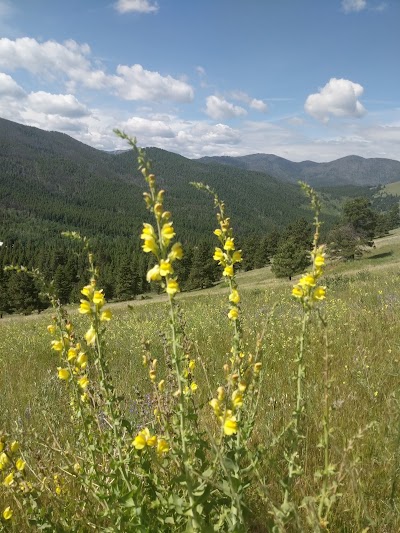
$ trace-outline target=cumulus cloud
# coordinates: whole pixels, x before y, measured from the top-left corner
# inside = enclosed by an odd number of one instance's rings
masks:
[[[259,99],[253,98],[246,93],[242,91],[234,91],[230,93],[230,97],[235,100],[242,102],[248,105],[250,108],[260,112],[265,113],[268,111],[268,106],[264,101]]]
[[[16,82],[12,77],[4,73],[0,73],[0,93],[1,97],[16,97],[18,98],[25,97],[26,93]]]
[[[156,13],[159,9],[157,2],[153,2],[149,0],[119,0],[115,5],[116,10],[122,14],[130,12],[141,13]]]
[[[117,93],[123,98],[127,100],[151,100],[156,101],[167,100],[171,100],[179,102],[189,102],[193,100],[194,96],[193,88],[187,83],[174,78],[169,75],[163,77],[159,72],[145,70],[141,65],[137,64],[132,66],[118,65],[117,72],[119,79],[116,83]]]
[[[341,117],[362,117],[366,112],[364,106],[360,103],[359,99],[362,95],[364,91],[362,86],[349,80],[332,78],[319,92],[308,96],[304,106],[306,112],[315,118],[324,122],[328,122],[330,116]]]
[[[35,75],[45,77],[55,81],[62,77],[65,82],[69,92],[75,92],[78,85],[91,89],[100,90],[107,90],[127,100],[142,100],[155,101],[170,100],[180,102],[189,102],[193,100],[194,94],[193,88],[186,82],[175,78],[169,75],[163,77],[159,72],[145,70],[141,65],[137,64],[131,66],[121,65],[117,66],[117,74],[107,74],[104,70],[94,67],[90,58],[91,52],[90,47],[86,44],[80,44],[72,40],[68,40],[62,44],[54,41],[48,41],[41,43],[32,38],[25,37],[14,40],[0,38],[0,68],[11,71],[19,69],[24,69]]]
[[[139,117],[132,117],[123,123],[123,129],[128,132],[132,135],[140,135],[140,137],[148,137],[171,138],[175,137],[175,133],[168,123],[162,120],[158,120],[150,119]]]
[[[231,118],[243,116],[247,114],[246,110],[229,102],[225,99],[216,95],[212,95],[206,98],[206,111],[207,115],[216,120],[226,119]]]
[[[76,99],[76,97],[70,94],[53,94],[42,91],[30,93],[27,98],[27,104],[37,111],[47,114],[58,115],[66,117],[75,118],[86,116],[90,113],[88,109]]]
[[[355,12],[359,12],[367,8],[367,1],[365,0],[342,0],[342,8],[345,13]]]

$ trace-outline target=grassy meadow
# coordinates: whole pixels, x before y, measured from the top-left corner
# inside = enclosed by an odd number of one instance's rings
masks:
[[[395,532],[400,530],[400,376],[400,229],[376,242],[376,248],[366,253],[363,259],[348,263],[327,264],[324,282],[327,287],[327,297],[323,304],[328,323],[329,352],[332,356],[330,390],[331,460],[342,473],[337,491],[340,495],[331,513],[328,530],[334,532]],[[260,444],[268,460],[263,462],[261,474],[270,498],[280,500],[280,483],[285,467],[279,434],[291,418],[294,407],[294,377],[296,370],[296,348],[300,330],[301,315],[298,303],[291,296],[292,281],[274,279],[269,268],[238,274],[237,281],[241,291],[245,350],[250,353],[255,350],[257,335],[263,332],[263,373],[260,401],[253,438],[255,444]],[[7,317],[0,321],[0,389],[2,393],[1,427],[25,445],[27,455],[46,468],[47,447],[56,432],[60,447],[72,432],[65,382],[57,378],[58,354],[50,350],[50,336],[45,327],[50,323],[51,313],[45,312],[40,315]],[[163,373],[164,333],[168,327],[165,296],[156,296],[150,300],[111,304],[113,318],[108,327],[106,346],[111,371],[118,394],[124,397],[123,404],[126,416],[138,430],[150,424],[154,408],[148,371],[142,364],[143,341],[148,340]],[[196,401],[204,407],[223,378],[223,365],[231,348],[231,339],[226,316],[227,289],[222,284],[211,289],[178,295],[191,353],[196,362],[194,377],[197,384]],[[323,336],[316,324],[312,324],[305,345],[305,407],[304,473],[295,483],[299,500],[318,491],[318,481],[314,474],[324,460],[319,446],[323,403]],[[250,531],[270,531],[266,523],[268,511],[254,483],[247,496],[251,512]],[[89,322],[71,307],[69,311],[78,331],[83,334]],[[10,530],[21,531],[21,525],[5,524]],[[203,408],[205,422],[211,415]]]

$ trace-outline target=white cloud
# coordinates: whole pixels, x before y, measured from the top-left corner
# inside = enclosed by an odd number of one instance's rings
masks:
[[[355,12],[359,12],[367,8],[367,1],[365,0],[342,0],[342,8],[345,13]]]
[[[119,79],[116,83],[118,95],[127,100],[150,100],[154,101],[171,100],[179,102],[189,102],[193,100],[194,96],[193,88],[187,83],[174,78],[169,75],[163,77],[159,72],[145,70],[141,65],[136,64],[132,66],[118,65],[117,72]]]
[[[30,93],[27,98],[27,102],[29,106],[39,112],[54,115],[59,115],[64,117],[75,118],[86,116],[90,113],[88,109],[76,99],[76,97],[70,94],[52,94],[47,92],[39,91]]]
[[[139,117],[132,117],[125,121],[122,125],[122,129],[127,132],[131,135],[141,137],[147,137],[172,138],[176,136],[169,124],[161,120],[155,120]]]
[[[236,106],[223,98],[215,95],[212,95],[206,98],[206,111],[207,115],[216,120],[218,120],[230,118],[243,116],[247,114],[246,110],[240,106]]]
[[[253,98],[246,93],[242,91],[232,91],[229,96],[233,99],[242,102],[246,104],[251,108],[260,112],[265,113],[268,111],[268,106],[264,101],[259,99]]]
[[[163,77],[159,72],[145,70],[141,65],[137,64],[131,66],[121,65],[117,66],[117,74],[107,74],[104,70],[94,67],[90,58],[91,52],[90,47],[86,44],[80,44],[72,40],[67,41],[61,44],[54,41],[48,41],[41,43],[32,38],[25,37],[14,40],[0,38],[0,68],[11,71],[23,69],[37,76],[43,76],[54,81],[63,80],[69,92],[75,92],[78,85],[97,90],[107,90],[127,100],[142,100],[155,101],[170,100],[180,102],[189,102],[193,100],[194,94],[193,88],[186,82],[175,78],[169,75]]]
[[[330,116],[343,117],[361,117],[367,112],[359,100],[364,91],[362,86],[349,80],[332,78],[319,92],[308,96],[304,106],[306,112],[315,118],[324,122],[328,122]]]
[[[130,12],[143,13],[147,14],[148,13],[154,13],[158,12],[159,8],[157,2],[153,2],[150,0],[119,0],[115,5],[116,10],[122,14]]]
[[[25,97],[26,93],[15,81],[12,77],[4,73],[0,73],[0,93],[1,97],[17,97],[15,98]]]

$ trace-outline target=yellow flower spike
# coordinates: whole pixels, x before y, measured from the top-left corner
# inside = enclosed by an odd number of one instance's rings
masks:
[[[160,267],[157,263],[156,265],[147,272],[146,278],[149,283],[152,281],[157,281],[161,280]]]
[[[167,243],[175,237],[175,234],[172,222],[168,222],[163,225],[161,229],[161,237],[164,243]]]
[[[317,287],[314,291],[312,297],[317,300],[321,300],[325,299],[326,295],[326,287],[320,286],[321,287]]]
[[[57,367],[58,373],[58,378],[62,380],[68,380],[70,376],[70,373],[68,369],[66,368]]]
[[[91,304],[89,301],[82,299],[79,301],[81,302],[79,308],[79,313],[84,314],[91,314],[92,310],[91,308]]]
[[[177,260],[181,260],[183,257],[183,251],[182,247],[180,243],[175,243],[172,247],[170,252],[168,256],[171,262]]]
[[[103,306],[106,302],[105,301],[105,297],[102,290],[99,291],[95,291],[93,297],[93,303],[99,308]]]
[[[239,315],[239,312],[237,308],[231,308],[228,314],[228,318],[231,320],[237,320]]]
[[[159,391],[162,392],[165,388],[165,381],[164,379],[160,381],[157,386]]]
[[[223,276],[228,277],[233,277],[234,273],[234,270],[233,265],[228,265],[224,268],[223,275]]]
[[[79,379],[78,380],[78,384],[82,389],[86,389],[87,388],[89,384],[89,380],[87,376],[84,376]]]
[[[63,344],[62,340],[54,340],[51,342],[52,346],[52,350],[59,352],[61,352],[63,349]]]
[[[293,287],[292,292],[292,296],[296,297],[297,298],[301,298],[304,296],[303,289],[299,286],[297,285]]]
[[[224,434],[228,436],[230,436],[237,433],[237,424],[236,417],[228,410],[225,417],[224,424]]]
[[[7,487],[11,486],[14,482],[14,474],[12,471],[11,473],[7,475],[3,481],[3,485]]]
[[[23,471],[25,467],[26,463],[22,458],[19,458],[16,462],[16,469],[19,471]]]
[[[229,296],[229,301],[230,301],[235,304],[238,304],[240,301],[240,296],[237,290],[235,289],[234,288]]]
[[[168,261],[170,260],[161,260],[160,263],[159,268],[159,272],[160,276],[164,277],[170,274],[173,274],[174,271],[170,262]]]
[[[166,440],[162,439],[158,439],[157,444],[157,454],[160,455],[167,453],[169,450],[170,449],[168,444]]]
[[[13,511],[10,506],[9,506],[5,508],[2,515],[3,515],[4,520],[6,520],[6,521],[11,519],[13,515]]]
[[[226,259],[226,257],[223,251],[219,247],[215,247],[215,251],[213,257],[214,260],[220,262],[220,263],[224,263]]]
[[[198,385],[194,382],[192,382],[190,386],[191,391],[194,392],[198,389]]]
[[[52,324],[47,326],[47,330],[50,334],[54,335],[56,332],[56,326]]]
[[[234,263],[241,262],[243,260],[242,257],[242,251],[240,250],[236,251],[235,251],[232,256],[232,262]]]
[[[84,337],[88,345],[94,345],[97,337],[96,331],[92,325],[86,333],[85,333]]]
[[[235,409],[243,406],[243,393],[239,390],[237,390],[232,393],[232,403]]]
[[[110,321],[112,317],[112,313],[110,309],[103,310],[100,316],[100,321]]]
[[[225,242],[224,246],[224,250],[227,251],[233,251],[235,250],[234,239],[228,237]]]
[[[172,296],[176,294],[176,293],[180,291],[179,285],[176,279],[169,279],[167,283],[166,292]]]
[[[12,453],[15,453],[19,451],[20,447],[19,442],[17,441],[13,441],[11,445],[10,444],[10,449]]]

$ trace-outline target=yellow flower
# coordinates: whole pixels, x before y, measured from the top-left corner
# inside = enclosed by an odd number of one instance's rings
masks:
[[[52,344],[52,349],[56,351],[61,352],[63,349],[63,344],[62,340],[54,340],[50,343]]]
[[[90,314],[92,310],[91,309],[91,305],[89,301],[82,299],[81,298],[80,303],[79,312],[82,314]]]
[[[313,298],[318,300],[322,300],[325,299],[326,295],[326,287],[320,286],[315,289],[313,293]]]
[[[158,247],[156,242],[154,238],[150,237],[149,238],[145,238],[142,248],[145,253],[150,253],[157,254],[158,250]]]
[[[167,283],[166,292],[171,295],[173,295],[177,292],[179,292],[179,285],[176,279],[169,279]]]
[[[112,313],[110,309],[107,309],[103,311],[100,316],[100,321],[110,321],[112,317]]]
[[[4,485],[8,487],[9,486],[11,486],[14,482],[14,473],[12,472],[6,476],[3,482]]]
[[[4,521],[5,520],[10,520],[12,518],[13,514],[13,510],[8,506],[8,507],[4,509],[3,514]]]
[[[144,430],[140,431],[133,441],[132,444],[135,448],[139,450],[145,448],[146,445],[152,447],[154,447],[157,443],[157,437],[155,436],[151,436],[150,433],[149,429],[146,427]]]
[[[82,389],[86,389],[89,383],[89,380],[87,376],[84,376],[77,380],[79,385]]]
[[[165,381],[163,378],[158,384],[158,389],[161,393],[164,390],[165,386]]]
[[[93,289],[94,290],[92,285],[88,285],[82,288],[81,293],[87,297],[87,298],[91,298],[91,297],[93,293]]]
[[[218,399],[219,401],[223,401],[225,397],[225,388],[223,386],[219,386],[217,390],[218,395]]]
[[[240,296],[237,290],[235,289],[234,288],[229,296],[229,301],[230,301],[235,304],[238,304],[240,301]]]
[[[233,252],[232,259],[233,263],[241,262],[242,260],[242,254],[241,250],[240,250]]]
[[[302,287],[313,287],[317,284],[316,283],[314,276],[311,274],[306,274],[300,279],[299,284]]]
[[[84,368],[86,368],[88,359],[87,355],[83,352],[80,352],[78,356],[77,361],[78,365],[83,369]]]
[[[18,442],[19,441],[13,441],[10,447],[10,449],[12,453],[16,453],[19,450],[20,446]]]
[[[229,277],[233,277],[234,273],[233,265],[228,265],[224,268],[223,275],[224,276]]]
[[[254,373],[257,374],[259,373],[262,367],[262,363],[261,362],[257,362],[256,364],[255,362],[254,369]]]
[[[188,366],[190,370],[194,370],[195,366],[195,360],[190,360],[190,361]]]
[[[142,231],[141,238],[142,239],[147,240],[145,239],[151,238],[155,239],[156,235],[155,231],[152,225],[148,223],[144,223],[143,226],[144,226]]]
[[[215,415],[218,416],[221,414],[221,408],[220,403],[217,398],[213,398],[209,403],[213,410]]]
[[[237,424],[236,417],[228,410],[225,417],[224,424],[224,434],[228,436],[232,435],[236,433],[237,433]]]
[[[9,459],[7,455],[3,451],[0,456],[0,470],[1,470],[9,463]]]
[[[54,335],[56,331],[56,326],[52,324],[47,326],[47,330],[50,334]]]
[[[74,359],[77,355],[77,348],[70,348],[68,351],[67,357],[68,361],[70,361]]]
[[[231,308],[228,314],[228,318],[232,320],[237,320],[238,318],[239,313],[237,308]]]
[[[317,268],[320,268],[325,265],[325,259],[323,255],[318,254],[315,258],[314,263]]]
[[[161,229],[161,236],[164,242],[168,242],[175,237],[175,234],[172,222],[171,222],[164,224]]]
[[[23,471],[25,467],[26,463],[25,462],[22,458],[19,458],[16,462],[16,467],[18,471]]]
[[[241,391],[237,390],[233,392],[232,397],[232,401],[233,405],[235,408],[242,407],[243,403],[243,395]]]
[[[164,277],[168,275],[169,274],[173,274],[173,272],[174,272],[171,264],[168,259],[166,262],[165,260],[161,260],[160,262],[159,269],[159,274]]]
[[[224,249],[227,251],[231,251],[235,250],[234,239],[232,238],[227,238],[225,243],[224,245]]]
[[[221,229],[215,229],[214,232],[215,235],[219,237],[223,234],[222,233]]]
[[[157,444],[157,454],[160,455],[167,453],[169,450],[169,446],[166,440],[162,439],[158,439]]]
[[[146,278],[149,283],[152,281],[157,281],[161,280],[160,267],[157,263],[156,265],[147,272]]]
[[[175,243],[172,247],[170,252],[168,256],[171,262],[175,260],[181,260],[183,257],[183,251],[182,247],[180,243]]]
[[[92,325],[86,333],[85,333],[84,337],[88,345],[94,345],[94,344],[96,340],[96,332],[93,326]]]
[[[192,382],[190,386],[191,391],[194,392],[198,389],[198,385],[194,382]]]
[[[219,247],[215,247],[215,251],[213,257],[213,258],[215,261],[219,261],[221,263],[225,261],[225,255],[223,251]]]
[[[293,287],[292,292],[292,296],[299,298],[303,297],[303,291],[301,287],[297,285]]]
[[[100,308],[101,307],[105,304],[105,298],[102,290],[98,291],[95,291],[93,297],[93,303]]]
[[[58,378],[62,380],[68,380],[70,376],[70,373],[68,369],[66,368],[57,367],[58,373]]]

